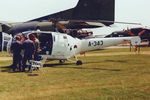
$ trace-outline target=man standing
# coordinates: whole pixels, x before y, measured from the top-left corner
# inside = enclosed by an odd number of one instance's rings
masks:
[[[13,55],[13,59],[12,70],[13,72],[16,71],[16,70],[18,67],[20,72],[22,68],[22,56],[21,55],[22,45],[20,41],[22,39],[18,36],[16,36],[14,41],[12,43],[10,49]]]
[[[40,43],[36,36],[33,34],[28,35],[30,36],[31,40],[32,41],[33,41],[35,48],[34,56],[34,60],[38,60],[38,53],[40,50]]]
[[[23,42],[24,58],[23,56],[23,71],[25,71],[25,67],[26,69],[27,65],[26,66],[27,60],[29,64],[31,59],[32,60],[34,58],[33,55],[34,57],[35,47],[33,42],[32,39],[31,41],[32,37],[33,36],[29,35],[29,38]],[[29,67],[29,72],[31,70],[31,66],[27,66]]]

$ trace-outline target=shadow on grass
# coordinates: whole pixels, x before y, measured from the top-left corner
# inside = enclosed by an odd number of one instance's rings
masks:
[[[59,68],[64,68],[73,69],[86,70],[99,70],[112,71],[122,71],[119,69],[113,69],[106,67],[108,68],[95,68],[94,65],[92,69],[92,67],[84,67],[81,65],[76,65],[73,63],[66,63],[62,64],[57,63],[53,64],[44,64],[44,67]],[[88,64],[93,62],[85,62],[87,63],[82,63],[84,64]],[[65,65],[74,65],[72,66],[63,66]],[[101,62],[96,62],[99,63]],[[95,63],[94,61],[93,63]]]
[[[34,73],[29,73],[28,76],[32,77],[39,76],[39,74],[34,74],[36,73],[32,74]]]
[[[58,63],[54,63],[52,64],[44,64],[43,68],[44,67],[60,67],[66,65],[76,65],[73,63],[64,63],[62,64]]]
[[[14,73],[22,73],[19,71],[12,72],[11,70],[11,66],[13,65],[8,65],[10,66],[4,66],[0,67],[0,72],[1,72]]]
[[[11,65],[7,66],[4,66],[0,67],[0,72],[10,72],[10,69]]]
[[[114,62],[123,63],[127,63],[127,61],[123,60],[105,60],[105,62]]]
[[[113,71],[122,71],[119,69],[112,69],[108,67],[106,68],[98,68],[94,67],[94,64],[93,67],[84,67],[81,65],[77,65],[74,63],[64,63],[62,64],[58,63],[54,63],[52,64],[44,64],[43,68],[44,67],[59,68],[67,68],[72,69],[87,70],[98,70]],[[9,66],[4,66],[0,67],[2,69],[0,71],[3,72],[10,72],[10,69],[11,65]],[[118,60],[105,60],[105,62],[116,62],[125,63],[128,61]],[[89,64],[102,63],[99,61],[94,61],[92,62],[84,62],[83,65],[85,64]],[[73,66],[70,66],[71,65]]]
[[[9,66],[4,66],[0,67],[0,69],[1,67],[0,72],[13,73],[23,73],[23,72],[18,70],[14,72],[12,71],[11,70],[11,65]],[[38,74],[33,73],[26,70],[27,71],[24,71],[25,74],[26,72],[28,76],[38,76]]]
[[[123,60],[103,60],[99,61],[88,61],[83,63],[86,64],[95,64],[108,63],[113,63],[111,62],[120,63],[127,63],[127,61]]]

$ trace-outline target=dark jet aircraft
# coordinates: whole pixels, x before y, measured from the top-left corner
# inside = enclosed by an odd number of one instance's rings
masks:
[[[4,36],[6,37],[10,37],[3,34],[6,33],[13,35],[13,36],[21,32],[35,30],[40,29],[38,30],[45,31],[55,31],[56,26],[58,28],[61,33],[61,31],[62,28],[71,29],[92,28],[101,27],[101,26],[113,24],[114,20],[115,2],[115,0],[79,0],[77,5],[74,8],[63,11],[45,16],[28,21],[27,22],[13,23],[0,22],[0,50],[2,50],[2,46],[4,43]],[[109,20],[111,22],[105,22],[105,20]],[[101,20],[100,22],[96,22],[99,20]],[[100,23],[101,22],[103,23]]]
[[[63,11],[53,14],[52,14],[38,18],[31,20],[27,22],[21,23],[15,23],[11,24],[7,23],[1,23],[2,31],[6,33],[13,34],[13,35],[19,32],[23,32],[26,31],[39,29],[42,31],[53,31],[53,21],[51,20],[54,20],[61,23],[65,27],[68,29],[75,29],[99,27],[103,25],[102,24],[98,25],[98,24],[88,23],[88,21],[96,23],[98,23],[94,21],[97,20],[105,20],[114,21],[114,14],[115,4],[115,0],[79,0],[78,4],[74,8]],[[108,23],[102,22],[103,24],[108,25],[112,24],[114,22],[106,22]],[[63,21],[64,22],[59,22],[61,21]]]

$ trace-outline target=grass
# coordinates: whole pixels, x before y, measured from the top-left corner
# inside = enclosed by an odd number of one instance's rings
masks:
[[[10,57],[10,54],[6,52],[0,52],[0,57]]]
[[[32,74],[26,73],[7,73],[8,68],[6,66],[10,65],[12,61],[0,61],[1,68],[0,77],[0,99],[3,100],[150,100],[150,63],[149,58],[150,60],[150,55],[142,54],[131,54],[129,55],[97,56],[88,56],[84,57],[84,56],[79,57],[79,59],[83,60],[84,64],[81,66],[76,66],[75,64],[68,62],[63,65],[57,65],[57,61],[47,62],[44,68],[42,68],[38,71],[34,71]],[[89,52],[92,53],[112,53],[119,52],[128,52],[128,49],[109,49],[107,50]],[[144,48],[143,51],[149,51],[150,48]],[[2,53],[3,56],[8,53]]]

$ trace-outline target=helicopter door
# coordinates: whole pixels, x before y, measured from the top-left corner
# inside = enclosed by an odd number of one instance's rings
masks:
[[[51,55],[53,46],[53,43],[52,34],[43,33],[39,35],[40,46],[41,50],[40,54],[46,54]]]
[[[57,57],[64,58],[67,52],[67,46],[68,42],[67,37],[66,35],[62,35],[58,34],[59,35],[55,35],[55,41],[53,49],[53,51],[54,49],[53,54],[57,56]]]

